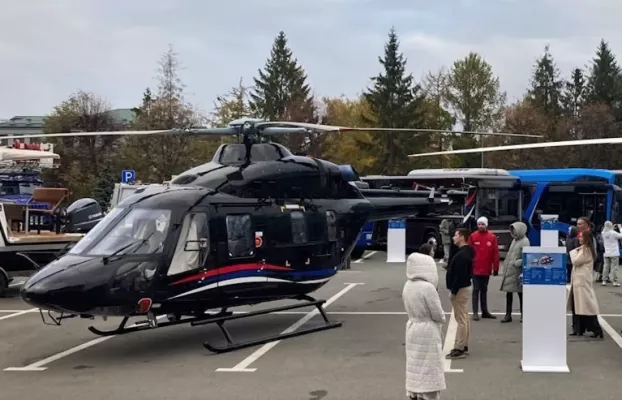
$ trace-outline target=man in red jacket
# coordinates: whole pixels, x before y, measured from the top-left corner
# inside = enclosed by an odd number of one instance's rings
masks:
[[[478,304],[481,301],[482,318],[495,319],[497,318],[488,312],[487,297],[487,293],[489,280],[491,274],[497,277],[499,268],[499,252],[497,238],[493,233],[488,231],[488,221],[486,217],[480,217],[477,221],[477,225],[478,229],[469,236],[469,245],[473,247],[475,251],[473,263],[473,288],[472,297],[473,319],[476,321],[480,319],[478,311]]]

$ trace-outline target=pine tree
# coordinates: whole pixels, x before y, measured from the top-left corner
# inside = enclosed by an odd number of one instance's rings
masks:
[[[551,54],[548,45],[545,48],[544,54],[537,62],[531,80],[531,88],[528,92],[528,100],[534,105],[540,109],[546,114],[552,117],[558,117],[561,113],[561,102],[563,82],[559,77],[559,71]]]
[[[562,103],[565,115],[576,118],[580,117],[580,110],[585,100],[586,88],[585,78],[583,72],[580,68],[575,68],[571,74],[570,80],[565,82],[564,89],[562,96]]]
[[[620,117],[620,103],[622,99],[622,93],[621,70],[616,60],[614,55],[611,51],[607,42],[601,40],[590,70],[590,74],[588,78],[588,88],[587,100],[591,103],[603,103],[610,107],[616,116]]]
[[[425,122],[425,98],[421,93],[421,86],[415,84],[412,74],[406,74],[406,67],[407,61],[399,50],[399,40],[395,29],[391,28],[388,39],[384,48],[384,58],[379,57],[379,61],[385,70],[372,78],[373,88],[368,88],[363,95],[371,110],[371,115],[362,117],[366,125],[374,125],[385,128],[421,128]],[[361,145],[372,146],[380,152],[377,161],[372,169],[382,174],[406,174],[408,168],[412,168],[412,161],[408,159],[408,155],[427,145],[428,137],[419,134],[396,132],[383,132],[373,136],[371,143],[361,143]]]
[[[254,78],[255,88],[250,94],[249,106],[253,116],[274,121],[276,120],[317,123],[316,109],[310,87],[307,83],[307,77],[305,72],[293,55],[287,44],[286,35],[282,30],[274,40],[270,57],[267,62],[264,71],[258,70],[259,78]],[[317,142],[321,139],[317,133],[310,134],[292,134],[282,138],[274,137],[270,140],[281,142],[293,151],[305,153],[312,147],[317,147]]]
[[[306,122],[312,120],[314,116],[313,98],[310,87],[306,82],[307,78],[305,71],[298,63],[288,45],[285,33],[281,30],[274,41],[269,58],[266,63],[264,71],[258,70],[259,78],[254,78],[255,90],[251,93],[250,108],[255,116],[271,120],[295,120],[299,122]]]
[[[120,177],[115,174],[113,169],[111,165],[108,164],[103,167],[98,176],[96,180],[95,187],[93,193],[93,197],[100,205],[104,210],[109,207],[111,198],[114,190],[114,185],[119,182]]]
[[[150,109],[152,104],[154,100],[151,90],[148,86],[143,93],[143,98],[141,107],[136,107],[132,108],[132,110],[136,116],[136,118],[148,118],[150,113]]]

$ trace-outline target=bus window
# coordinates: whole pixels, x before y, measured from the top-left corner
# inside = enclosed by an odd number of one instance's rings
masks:
[[[535,187],[536,185],[523,184],[522,191],[523,200],[522,201],[522,208],[525,209],[528,207],[532,199],[533,195],[535,191]]]
[[[490,224],[498,224],[509,225],[514,222],[520,220],[521,214],[520,210],[521,204],[520,200],[521,194],[520,190],[492,188],[483,188],[478,190],[478,216],[484,216],[488,218]]]
[[[582,207],[583,215],[588,217],[598,230],[600,230],[604,224],[606,217],[605,209],[606,197],[606,193],[579,193],[582,201]]]
[[[573,193],[574,188],[570,186],[553,186],[545,189],[540,197],[531,221],[534,226],[540,227],[540,214],[550,214],[559,215],[558,220],[563,223],[572,224],[576,223],[577,219],[582,216],[582,208],[580,199]]]
[[[572,225],[576,224],[579,217],[588,217],[597,227],[603,225],[606,217],[606,192],[599,192],[590,190],[586,190],[575,186],[567,185],[561,186],[551,186],[546,188],[539,200],[531,222],[535,227],[540,225],[539,214],[555,214],[559,216],[559,221],[565,223]]]
[[[611,207],[611,221],[615,224],[620,224],[622,220],[620,220],[622,208],[622,191],[613,190],[613,197]]]

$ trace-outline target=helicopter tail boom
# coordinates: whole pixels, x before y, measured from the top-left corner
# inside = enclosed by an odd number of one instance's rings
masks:
[[[430,213],[443,203],[438,198],[406,197],[402,192],[402,197],[367,197],[373,207],[372,211],[367,221],[377,221],[398,218],[415,217],[418,215]]]

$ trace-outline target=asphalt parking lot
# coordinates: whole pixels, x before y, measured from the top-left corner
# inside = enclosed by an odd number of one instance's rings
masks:
[[[59,327],[43,325],[39,313],[31,310],[17,297],[0,300],[0,399],[37,398],[72,400],[120,398],[145,399],[258,399],[275,400],[366,399],[404,399],[404,330],[406,319],[401,298],[405,274],[404,263],[384,263],[386,254],[366,253],[366,259],[352,263],[352,269],[341,272],[315,295],[332,302],[326,309],[333,320],[343,321],[343,327],[219,355],[208,352],[201,344],[207,340],[222,343],[222,337],[216,326],[178,326],[102,339],[85,330],[93,321],[69,320]],[[604,340],[568,339],[568,362],[571,374],[526,374],[520,370],[522,326],[517,318],[510,324],[500,324],[505,305],[504,293],[498,292],[501,277],[493,277],[489,286],[489,305],[499,319],[473,322],[469,358],[446,362],[448,390],[443,393],[443,399],[478,400],[573,398],[619,399],[622,388],[622,337],[622,288],[596,286],[606,333]],[[311,308],[232,321],[227,325],[235,339],[284,331],[309,312]],[[444,286],[444,270],[439,267],[441,300],[448,315],[451,311],[448,293]],[[453,344],[451,330],[444,332],[448,339],[447,353]],[[322,323],[320,316],[315,316],[304,327]],[[114,325],[109,323],[96,322],[98,327]]]

